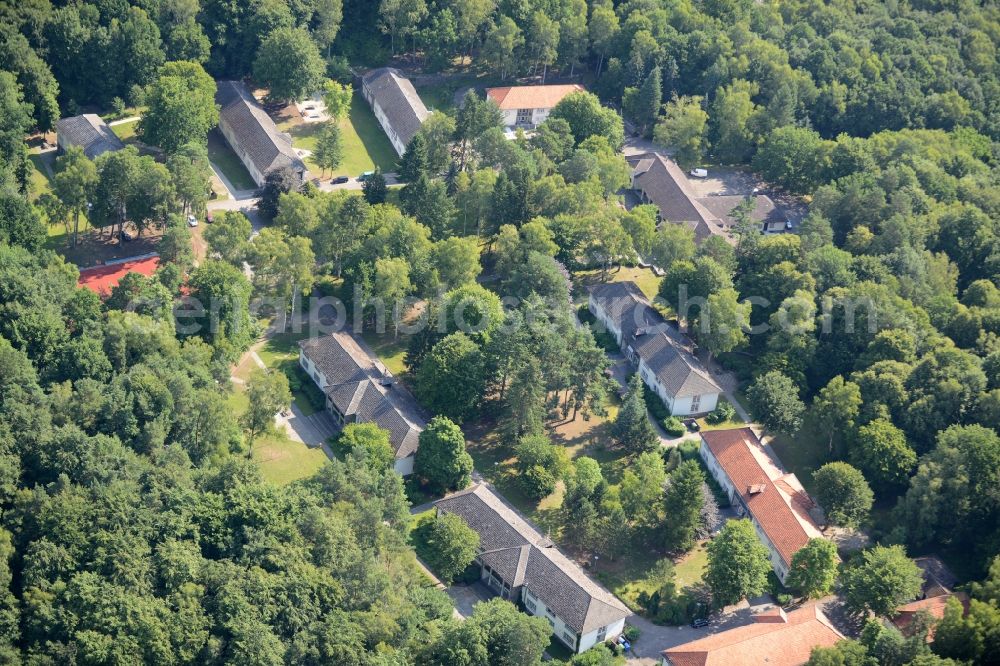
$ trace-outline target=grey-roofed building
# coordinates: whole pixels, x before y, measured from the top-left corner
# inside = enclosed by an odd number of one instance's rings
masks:
[[[742,196],[720,196],[696,197],[683,170],[672,160],[658,153],[646,153],[627,158],[632,168],[631,185],[643,202],[656,205],[662,221],[689,226],[694,231],[696,242],[700,244],[713,235],[720,236],[731,244],[736,242],[731,230],[736,221],[730,212],[746,199]],[[752,195],[756,201],[750,218],[759,223],[763,233],[785,232],[786,228],[786,218],[767,195]]]
[[[84,114],[60,119],[56,123],[58,153],[62,154],[70,147],[77,146],[82,148],[85,155],[92,160],[104,153],[123,149],[125,145],[106,123],[97,114]]]
[[[581,653],[599,643],[616,638],[623,631],[625,619],[632,614],[619,599],[595,582],[487,485],[482,483],[439,500],[435,505],[439,514],[457,514],[481,537],[476,561],[480,565],[482,581],[503,598],[522,605],[528,613],[548,620],[556,636],[574,652]]]
[[[402,156],[407,146],[430,114],[411,82],[396,69],[387,67],[373,70],[361,77],[363,97],[370,103],[375,115],[398,155]]]
[[[258,186],[263,186],[268,173],[279,168],[290,167],[301,178],[305,177],[306,167],[293,147],[290,135],[281,132],[243,83],[238,81],[218,81],[215,99],[220,108],[219,128],[229,145],[240,159]]]
[[[634,282],[615,282],[593,286],[589,294],[589,309],[614,337],[647,386],[660,397],[672,415],[683,416],[706,413],[715,409],[722,390],[705,367],[694,354],[692,342],[663,319]]]
[[[750,214],[750,219],[757,223],[762,233],[784,233],[787,228],[787,218],[768,196],[759,194],[752,196],[754,200],[754,207]],[[700,198],[698,202],[723,222],[726,228],[732,228],[737,222],[731,212],[745,201],[747,197],[736,195],[719,195]]]
[[[397,384],[390,372],[357,340],[347,332],[340,331],[330,335],[300,341],[299,364],[326,396],[326,406],[339,428],[351,423],[373,423],[388,431],[396,459],[395,470],[404,477],[412,473],[414,455],[418,446],[420,433],[425,427],[424,417],[408,392]]]

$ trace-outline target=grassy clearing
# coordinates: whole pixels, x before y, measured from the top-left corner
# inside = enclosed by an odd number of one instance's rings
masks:
[[[217,130],[213,130],[208,136],[208,153],[210,162],[219,169],[237,190],[249,190],[256,189],[256,184],[236,154],[229,148],[221,134]]]
[[[370,107],[359,92],[354,92],[348,116],[340,121],[344,151],[344,162],[334,171],[334,175],[346,175],[355,177],[362,173],[380,167],[384,173],[395,171],[398,156],[375,117]]]
[[[32,168],[29,177],[29,187],[32,200],[37,200],[41,195],[52,191],[52,183],[46,166],[52,168],[54,163],[55,155],[52,151],[44,154],[36,153],[29,154],[29,160]]]
[[[448,112],[455,110],[455,106],[453,102],[456,88],[453,82],[444,83],[421,87],[417,89],[418,93],[428,110]]]
[[[701,583],[708,563],[708,556],[706,546],[707,542],[701,542],[692,551],[687,554],[677,563],[675,568],[676,578],[676,583],[678,588],[689,587]]]
[[[407,373],[404,361],[408,343],[408,337],[401,335],[396,338],[390,330],[380,334],[366,330],[362,336],[365,342],[378,357],[388,370],[395,376],[401,378]]]
[[[802,428],[793,436],[782,434],[777,435],[771,442],[772,449],[789,472],[794,472],[808,493],[812,494],[814,490],[812,476],[816,470],[831,459],[829,452],[827,437],[819,431],[808,411],[803,420]]]
[[[746,424],[739,419],[738,415],[734,415],[732,419],[729,419],[721,423],[710,423],[703,417],[696,419],[702,431],[720,430],[744,427]],[[720,406],[724,403],[729,403],[725,399],[720,397],[718,405]]]
[[[649,578],[658,559],[657,555],[646,548],[631,548],[614,561],[603,559],[596,561],[591,570],[592,575],[634,611],[643,610],[636,600],[642,592],[652,593],[657,587]]]
[[[661,557],[647,548],[638,547],[630,549],[615,561],[597,560],[592,569],[593,575],[633,610],[639,612],[644,612],[637,599],[642,593],[651,594],[660,588],[661,582],[655,574],[655,566]],[[691,551],[675,562],[675,583],[678,593],[701,584],[707,563],[706,542],[700,542]]]
[[[137,141],[136,131],[139,120],[134,120],[128,122],[111,125],[111,129],[118,137],[120,139],[127,144]]]
[[[607,281],[613,282],[632,281],[636,283],[644,294],[651,300],[656,297],[662,278],[655,275],[650,268],[632,267],[625,266],[617,270],[613,269],[608,272]],[[578,303],[586,302],[586,287],[602,282],[600,269],[574,272],[572,279],[575,299]]]
[[[294,481],[311,476],[326,463],[327,457],[321,448],[310,448],[281,434],[269,434],[259,438],[253,445],[253,460],[259,464],[265,480],[280,485],[285,485]]]
[[[348,116],[338,121],[341,132],[344,160],[338,167],[324,173],[324,178],[342,175],[356,177],[362,173],[379,167],[385,172],[395,171],[398,157],[370,108],[359,92],[353,96]],[[292,137],[293,145],[300,150],[314,151],[324,124],[316,122],[304,122],[296,111],[288,110],[278,124],[278,128]],[[306,166],[316,175],[323,173],[310,155],[305,158]]]
[[[312,381],[304,372],[300,371],[298,363],[299,348],[297,343],[303,337],[303,333],[284,333],[268,338],[259,350],[258,355],[268,368],[282,370],[293,384],[293,400],[303,415],[308,416],[317,411],[317,405],[322,402],[322,397]],[[296,378],[298,382],[298,389],[294,388]]]
[[[520,511],[545,530],[555,535],[561,530],[559,511],[563,501],[564,485],[559,482],[555,491],[538,502],[524,494],[518,481],[513,448],[501,440],[495,422],[481,421],[465,427],[469,453],[473,459],[476,470],[497,487],[504,497]],[[610,436],[610,424],[617,412],[619,405],[613,404],[605,417],[595,416],[585,419],[581,413],[574,419],[550,419],[546,424],[547,431],[553,443],[562,446],[571,460],[581,456],[588,456],[598,461],[606,478],[613,484],[619,480],[628,460],[624,450],[614,448]]]

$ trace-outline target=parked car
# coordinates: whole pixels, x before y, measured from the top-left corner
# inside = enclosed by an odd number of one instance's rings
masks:
[[[358,182],[364,182],[371,178],[376,173],[373,171],[366,171],[357,178]]]
[[[705,618],[697,618],[691,622],[690,626],[695,629],[700,628],[706,627],[710,624],[709,620]]]
[[[697,420],[693,418],[685,419],[684,418],[683,423],[687,428],[689,432],[696,432],[700,431],[700,426],[697,421]]]
[[[690,171],[690,175],[697,178],[707,178],[708,174],[707,170],[702,168],[695,168]]]
[[[349,182],[349,177],[345,176],[338,176],[331,179],[330,184],[343,184]]]
[[[187,217],[187,223],[189,227],[197,227],[199,223],[198,222],[194,215],[190,214]]]

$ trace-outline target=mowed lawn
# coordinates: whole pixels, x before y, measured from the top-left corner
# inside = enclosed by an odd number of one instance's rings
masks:
[[[259,464],[263,476],[266,480],[279,485],[283,485],[312,475],[324,465],[328,458],[322,448],[310,448],[300,442],[290,439],[285,433],[272,430],[258,437],[252,447],[252,459]],[[245,412],[249,405],[243,385],[233,384],[233,390],[227,402],[233,413],[238,417]],[[241,377],[249,373],[241,366],[236,375]],[[305,399],[299,403],[309,403]]]
[[[253,445],[253,460],[259,464],[265,480],[280,485],[285,485],[294,481],[311,476],[315,473],[326,463],[328,459],[322,448],[310,448],[301,443],[290,439],[282,433],[262,435]]]
[[[129,144],[131,140],[135,140],[137,126],[139,121],[137,120],[111,125],[111,129],[124,143]]]
[[[305,158],[306,165],[314,175],[326,178],[342,175],[354,177],[378,167],[384,172],[395,172],[398,157],[368,104],[358,92],[353,95],[348,116],[339,121],[343,148],[343,161],[339,166],[324,173],[316,164],[311,155]],[[292,137],[294,147],[300,150],[314,151],[324,123],[315,122],[305,123],[294,109],[290,109],[290,116],[278,124],[279,129]]]
[[[624,266],[619,269],[613,268],[608,271],[606,280],[602,280],[601,271],[597,269],[575,272],[572,277],[575,299],[577,303],[585,303],[587,299],[587,287],[605,282],[616,282],[631,281],[635,282],[642,292],[652,301],[657,295],[662,278],[655,275],[650,268]]]
[[[210,162],[219,169],[237,190],[251,190],[256,189],[256,184],[239,158],[226,143],[224,138],[217,129],[213,129],[208,136],[208,154]]]
[[[35,200],[43,194],[51,192],[52,188],[52,183],[45,165],[48,164],[50,168],[54,168],[55,152],[49,152],[44,154],[36,153],[29,154],[29,159],[31,166],[31,171],[29,175],[29,186],[31,199]]]

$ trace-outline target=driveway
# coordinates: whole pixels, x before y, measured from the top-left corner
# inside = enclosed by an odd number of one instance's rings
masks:
[[[338,430],[330,414],[325,409],[306,416],[294,401],[291,406],[290,415],[286,417],[279,413],[276,418],[278,425],[284,427],[291,438],[301,442],[310,447],[322,447],[332,458],[332,452],[328,450],[326,443],[328,439],[336,434]]]
[[[453,603],[457,612],[464,617],[472,616],[473,608],[478,602],[487,601],[497,595],[492,594],[488,588],[480,582],[476,582],[469,585],[453,585],[447,588],[446,591]]]
[[[731,607],[714,617],[708,627],[695,629],[687,625],[681,626],[663,626],[657,625],[638,615],[632,615],[626,622],[640,629],[641,635],[633,646],[632,655],[627,659],[630,664],[654,665],[659,663],[660,655],[663,650],[747,624],[751,622],[751,606],[744,600],[738,605]],[[753,610],[762,610],[758,607]]]

